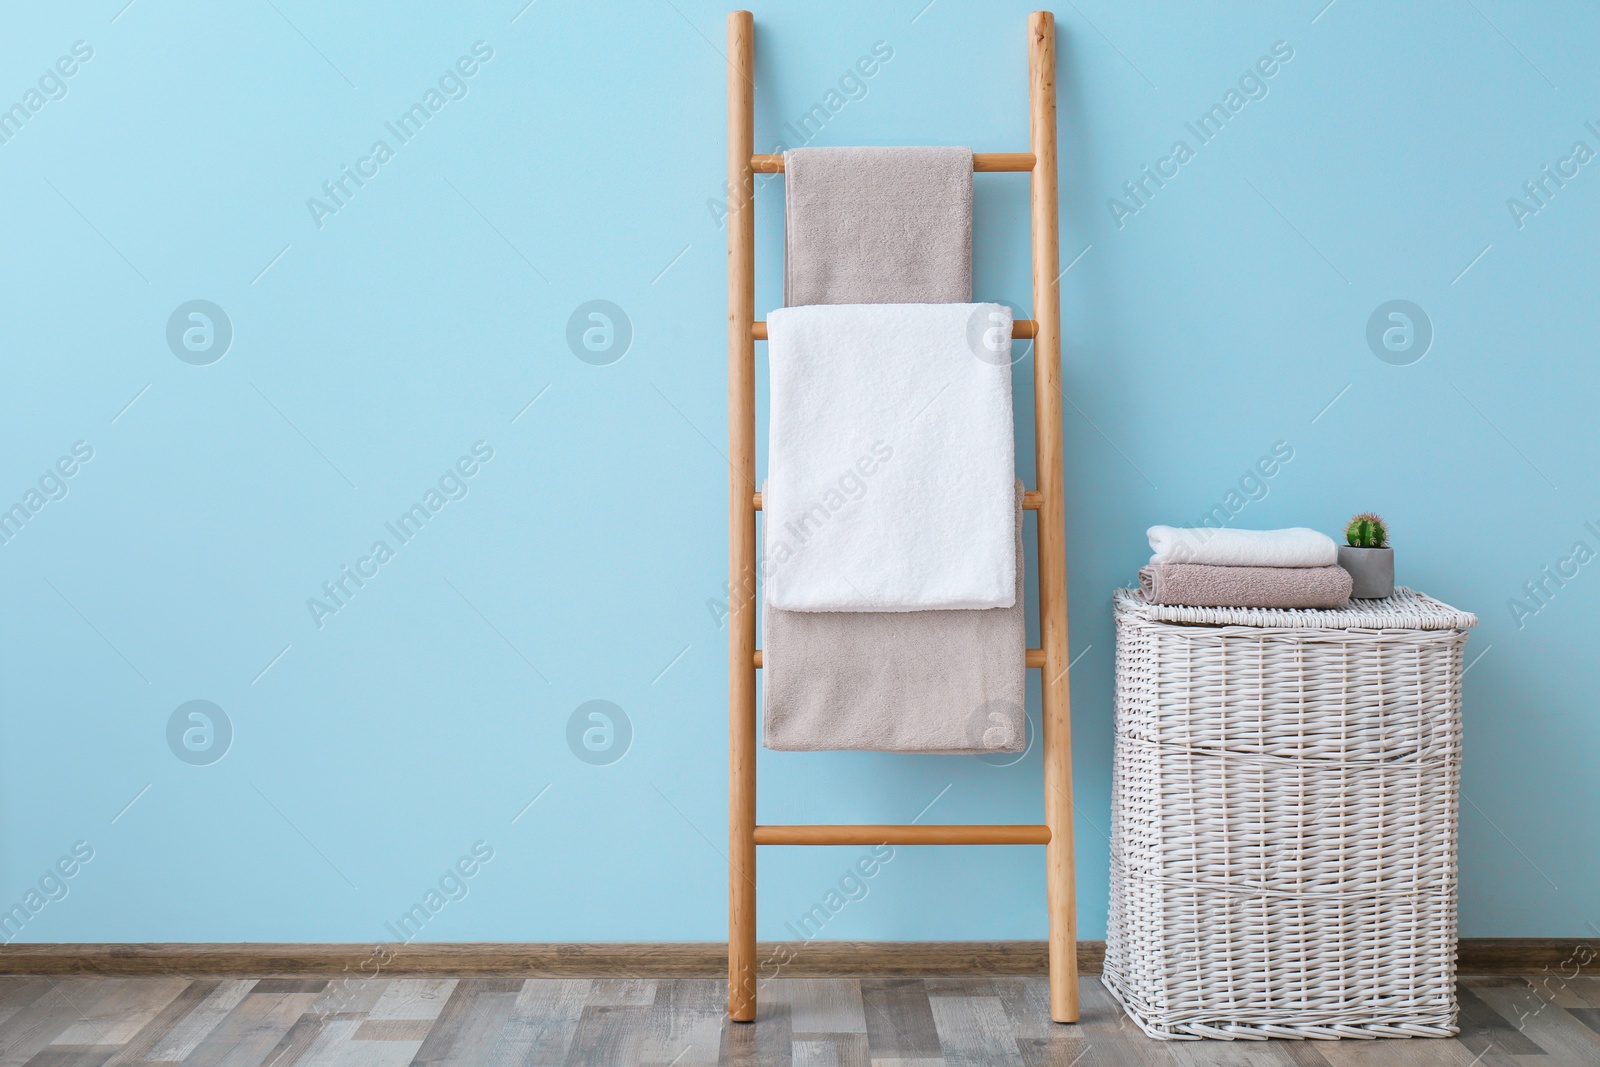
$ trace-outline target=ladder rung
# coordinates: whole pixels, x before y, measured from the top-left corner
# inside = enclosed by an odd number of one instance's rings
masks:
[[[1043,648],[1031,648],[1025,650],[1025,668],[1042,668],[1045,664],[1045,656]],[[753,658],[754,667],[758,669],[763,668],[763,650],[756,649]]]
[[[949,844],[1047,844],[1052,836],[1047,825],[758,825],[753,830],[756,845],[792,845]]]
[[[1034,153],[1029,152],[1009,153],[973,153],[973,172],[1027,172],[1033,170],[1036,161]],[[751,160],[753,170],[758,173],[782,173],[784,169],[784,157],[780,154],[753,154]]]
[[[1035,320],[1027,319],[1018,319],[1013,321],[1013,339],[1030,339],[1036,337],[1037,329],[1037,324]],[[768,340],[767,322],[763,320],[752,322],[752,339],[759,341]]]
[[[1038,491],[1024,491],[1022,505],[1024,510],[1037,511],[1043,506],[1043,494]],[[753,509],[757,511],[763,510],[763,496],[758,492],[753,494],[752,499]]]

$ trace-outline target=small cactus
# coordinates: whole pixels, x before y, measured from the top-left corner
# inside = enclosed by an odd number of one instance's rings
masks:
[[[1353,547],[1366,548],[1383,548],[1388,546],[1387,528],[1383,519],[1375,513],[1368,512],[1355,515],[1347,525],[1345,533],[1348,544]]]

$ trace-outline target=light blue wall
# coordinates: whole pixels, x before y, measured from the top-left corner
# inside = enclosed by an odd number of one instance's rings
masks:
[[[0,906],[10,906],[81,840],[94,855],[20,931],[20,940],[374,940],[479,840],[494,853],[420,932],[424,939],[716,939],[724,934],[725,638],[713,610],[725,580],[725,236],[712,209],[724,181],[724,8],[697,2],[381,5],[96,0],[9,11],[0,41],[0,106],[19,100],[79,40],[94,54],[0,149],[4,309],[0,322],[0,504],[18,502],[80,440],[94,453],[0,552]],[[1104,934],[1113,646],[1108,597],[1141,563],[1145,526],[1195,520],[1280,441],[1294,455],[1234,524],[1327,528],[1368,507],[1391,519],[1401,580],[1483,616],[1469,649],[1461,899],[1464,935],[1578,935],[1600,916],[1594,699],[1600,563],[1584,565],[1529,618],[1507,604],[1582,541],[1600,551],[1594,344],[1600,164],[1590,164],[1519,225],[1506,202],[1580,140],[1600,151],[1598,17],[1581,4],[1300,2],[1121,5],[1095,0],[1059,12],[1067,466],[1081,933]],[[956,143],[992,151],[1026,149],[1025,4],[768,5],[758,12],[757,145],[766,150],[879,41],[894,54],[810,143]],[[1038,819],[1038,751],[1016,765],[882,755],[761,755],[761,814],[766,821],[910,821],[1000,821]],[[822,935],[855,938],[1035,938],[1045,933],[1040,849],[900,849]],[[1026,178],[978,178],[977,297],[1028,300]],[[858,850],[768,851],[761,862],[763,938],[825,897]],[[576,359],[564,336],[573,309],[597,298],[622,306],[635,334],[623,360],[600,367]],[[1393,298],[1420,304],[1436,334],[1423,360],[1391,366],[1367,347],[1368,316]],[[201,767],[177,759],[165,733],[175,708],[197,698],[224,708],[234,734],[225,758]],[[594,767],[568,750],[568,716],[596,698],[624,708],[634,735],[622,761]],[[168,349],[167,318],[195,298],[222,306],[235,335],[219,362],[191,366]],[[408,545],[384,530],[478,441],[494,453]],[[407,145],[384,129],[481,40],[494,53]],[[1185,130],[1280,41],[1294,54],[1208,145]],[[780,302],[781,180],[758,193],[758,312]],[[381,538],[395,556],[319,628],[306,603]],[[1107,201],[1180,138],[1196,155],[1119,226]],[[395,155],[319,227],[306,202],[382,138]]]

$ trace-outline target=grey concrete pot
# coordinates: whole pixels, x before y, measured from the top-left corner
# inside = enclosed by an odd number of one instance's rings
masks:
[[[1394,573],[1393,552],[1392,548],[1365,548],[1339,545],[1337,564],[1349,573],[1353,580],[1352,597],[1365,599],[1389,597],[1394,592]]]

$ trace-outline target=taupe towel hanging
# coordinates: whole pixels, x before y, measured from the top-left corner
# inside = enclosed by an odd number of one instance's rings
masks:
[[[785,153],[785,306],[864,303],[966,303],[971,301],[972,152],[962,147],[844,147],[794,149]]]

